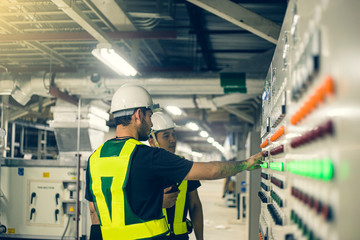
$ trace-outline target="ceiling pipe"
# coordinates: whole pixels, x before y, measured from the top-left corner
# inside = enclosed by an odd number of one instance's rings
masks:
[[[49,89],[51,80],[51,74],[45,73],[43,73],[42,76],[38,77],[33,77],[35,78],[25,75],[18,75],[13,77],[14,85],[12,90],[11,95],[17,102],[23,105],[26,105],[31,98],[32,95],[37,95],[47,97],[52,97],[49,93]]]
[[[106,101],[110,101],[114,92],[124,83],[140,85],[146,88],[161,105],[177,105],[182,104],[184,108],[195,108],[196,104],[200,108],[217,109],[215,108],[231,104],[237,104],[245,100],[253,98],[260,94],[263,85],[263,81],[248,79],[247,84],[248,94],[243,94],[237,93],[225,95],[221,86],[219,78],[201,78],[198,76],[191,77],[191,75],[174,78],[169,77],[159,78],[123,78],[119,77],[113,78],[104,78],[98,75],[71,74],[59,73],[52,79],[53,74],[49,73],[39,73],[33,76],[0,74],[1,95],[10,95],[23,106],[29,101],[32,95],[37,95],[47,97],[52,97],[49,91],[51,86],[55,86],[58,90],[71,96],[77,96],[83,99],[101,99]],[[193,98],[196,94],[195,104]],[[211,95],[212,97],[206,96]]]

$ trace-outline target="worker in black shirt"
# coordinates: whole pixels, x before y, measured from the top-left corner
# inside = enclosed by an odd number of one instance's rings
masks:
[[[164,214],[169,224],[170,232],[167,236],[167,240],[188,240],[189,238],[188,234],[191,232],[193,226],[195,235],[197,240],[203,240],[203,214],[201,202],[198,195],[197,188],[202,184],[197,180],[184,180],[179,184],[178,188],[180,191],[176,204],[172,207],[163,209]],[[163,112],[156,112],[152,115],[151,119],[153,126],[149,140],[149,144],[154,147],[160,147],[173,153],[175,153],[176,145],[177,142],[175,128],[175,124],[169,115]],[[189,211],[191,221],[186,218]],[[165,192],[164,199],[170,194]]]
[[[86,199],[93,203],[101,225],[102,238],[106,240],[113,239],[163,239],[169,231],[168,226],[162,212],[163,192],[165,188],[185,180],[218,179],[233,175],[244,170],[252,170],[262,163],[262,153],[258,153],[243,161],[223,162],[194,163],[160,148],[155,148],[144,145],[139,141],[147,141],[152,126],[151,119],[152,111],[155,107],[149,94],[144,88],[134,85],[123,85],[114,94],[111,105],[111,112],[114,116],[116,125],[116,137],[107,141],[90,156],[86,175]]]

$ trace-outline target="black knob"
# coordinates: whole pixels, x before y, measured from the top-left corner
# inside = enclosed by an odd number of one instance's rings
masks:
[[[36,193],[34,192],[32,192],[31,197],[30,205],[31,204],[33,203],[33,199],[36,197]]]
[[[32,220],[33,215],[36,211],[34,207],[33,209],[32,207],[30,215],[30,220]]]
[[[56,209],[55,212],[55,222],[59,221],[58,220],[59,209]]]
[[[60,194],[58,193],[56,193],[55,197],[56,201],[56,205],[58,205],[58,199],[60,198]]]

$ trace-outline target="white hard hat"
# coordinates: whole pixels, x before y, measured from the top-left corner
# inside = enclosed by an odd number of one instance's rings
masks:
[[[151,116],[151,120],[153,125],[152,129],[154,132],[161,131],[174,128],[177,126],[175,124],[169,115],[163,112],[156,112]]]
[[[110,112],[114,114],[114,117],[124,116],[128,115],[132,115],[133,109],[143,107],[149,108],[153,110],[160,106],[157,104],[153,104],[152,98],[150,94],[142,87],[137,85],[133,85],[125,84],[120,87],[115,93],[112,98]]]

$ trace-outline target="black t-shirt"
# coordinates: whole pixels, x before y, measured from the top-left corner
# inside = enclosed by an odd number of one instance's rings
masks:
[[[159,219],[162,214],[163,189],[171,185],[181,182],[189,172],[193,164],[194,163],[160,148],[155,148],[144,145],[138,145],[134,150],[132,157],[128,181],[125,190],[128,196],[128,201],[134,213],[143,220]],[[86,173],[86,189],[85,198],[89,201],[93,201],[93,197],[90,190],[90,177],[89,166]],[[115,143],[128,140],[112,139],[106,142]]]

